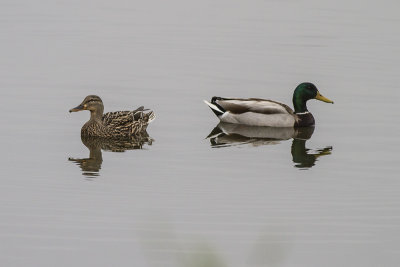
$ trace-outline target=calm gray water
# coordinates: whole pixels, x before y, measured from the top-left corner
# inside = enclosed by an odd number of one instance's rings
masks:
[[[399,125],[400,5],[398,1],[292,1],[182,1],[87,1],[26,1],[3,0],[0,4],[0,121],[1,125],[0,232],[0,266],[190,266],[194,267],[253,266],[397,266],[400,260]],[[212,96],[269,98],[291,105],[293,89],[302,81],[314,82],[323,95],[335,101],[334,105],[312,100],[308,105],[316,120],[316,127],[304,133],[285,130],[249,129],[220,125],[225,131],[217,130],[218,120],[202,101]],[[153,108],[158,118],[147,129],[152,142],[131,145],[125,152],[112,152],[113,144],[86,147],[80,139],[80,128],[89,116],[88,112],[68,114],[88,93],[102,96],[106,111],[127,110],[143,105]]]

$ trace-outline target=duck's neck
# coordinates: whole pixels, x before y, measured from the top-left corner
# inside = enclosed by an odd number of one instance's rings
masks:
[[[90,118],[91,121],[101,121],[102,119],[104,108],[102,107],[100,107],[95,110],[90,110],[91,117]]]
[[[305,100],[299,95],[295,93],[293,96],[293,104],[295,113],[301,113],[308,112],[307,106],[306,103],[307,100]]]

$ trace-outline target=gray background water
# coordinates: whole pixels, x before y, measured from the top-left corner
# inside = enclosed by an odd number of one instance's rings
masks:
[[[400,205],[398,167],[400,28],[399,1],[219,1],[88,1],[21,1],[1,0],[0,5],[0,121],[1,125],[0,234],[0,266],[341,266],[397,266],[400,259]],[[291,139],[262,145],[244,144],[214,148],[206,137],[217,124],[217,119],[201,101],[214,95],[238,97],[263,97],[290,104],[294,87],[301,81],[313,81],[325,96],[335,101],[334,106],[310,100],[309,107],[316,119],[316,129],[305,145],[316,155],[318,149],[333,146],[330,154],[319,157],[312,168],[296,168],[291,155]],[[86,158],[90,153],[80,140],[80,128],[90,115],[86,112],[69,114],[67,110],[79,104],[88,93],[102,96],[107,111],[132,109],[140,105],[153,108],[158,117],[147,131],[156,142],[141,149],[119,153],[103,151],[103,162],[97,177],[89,177],[68,158]]]

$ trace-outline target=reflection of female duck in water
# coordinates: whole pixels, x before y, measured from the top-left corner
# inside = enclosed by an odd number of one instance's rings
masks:
[[[81,136],[82,143],[90,150],[89,158],[69,158],[69,160],[74,162],[82,168],[83,175],[90,177],[98,176],[100,171],[103,160],[102,155],[102,149],[106,151],[119,152],[124,152],[125,150],[142,149],[144,144],[152,145],[153,139],[145,132],[140,133],[142,134],[132,136],[128,138],[109,138],[95,137]]]
[[[285,127],[281,128],[273,127],[259,127],[236,124],[224,123],[219,123],[208,136],[212,147],[219,147],[234,146],[246,144],[250,144],[254,146],[268,145],[277,144],[281,141],[293,138],[291,150],[292,158],[296,168],[309,168],[315,165],[315,163],[318,157],[331,154],[332,147],[329,146],[315,151],[315,152],[305,147],[306,140],[310,139],[314,131],[314,127],[303,127],[297,128]]]

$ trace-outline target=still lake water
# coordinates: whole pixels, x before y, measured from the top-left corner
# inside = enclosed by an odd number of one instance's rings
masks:
[[[365,2],[353,1],[183,1],[178,0],[166,1],[19,1],[3,0],[0,4],[0,120],[1,124],[0,233],[0,266],[208,266],[398,266],[400,259],[399,109],[400,22],[398,1]],[[335,101],[334,105],[312,100],[308,106],[316,120],[316,127],[305,133],[283,130],[249,129],[218,125],[218,120],[202,101],[212,96],[269,98],[291,105],[292,90],[302,81],[314,82],[323,95]],[[92,147],[92,157],[89,161],[90,150],[81,142],[80,129],[89,116],[88,112],[67,113],[89,93],[102,96],[106,111],[133,109],[141,105],[154,109],[157,117],[147,130],[152,142],[131,146],[124,152],[113,152],[112,144]]]

